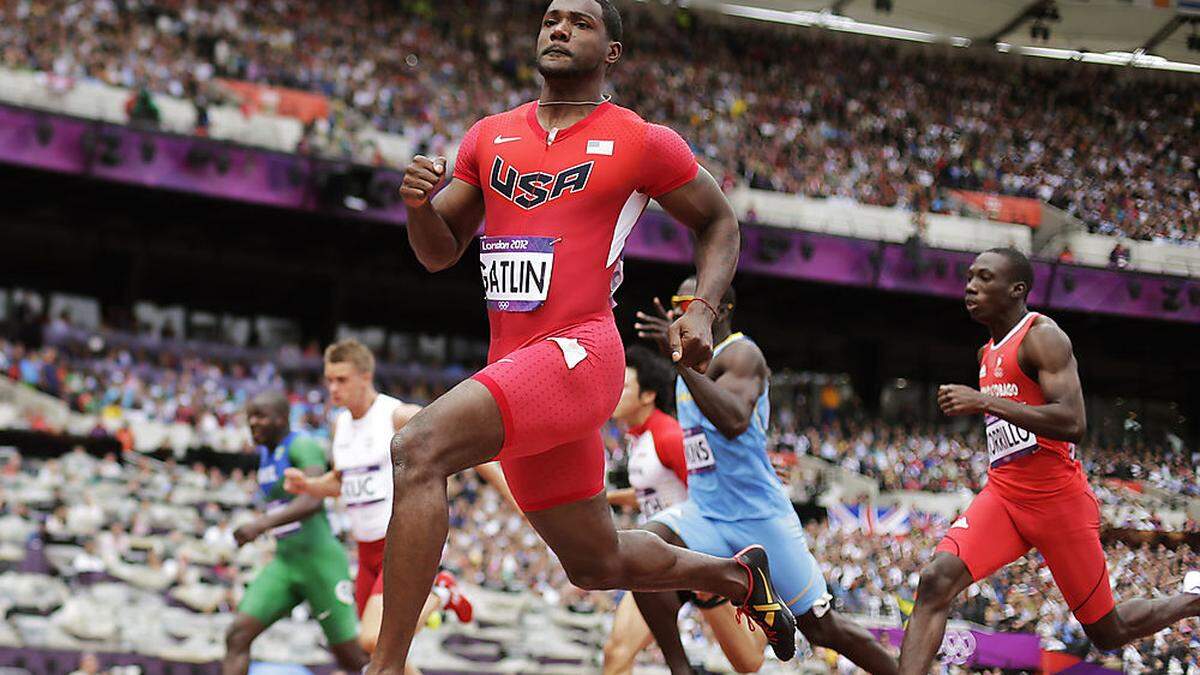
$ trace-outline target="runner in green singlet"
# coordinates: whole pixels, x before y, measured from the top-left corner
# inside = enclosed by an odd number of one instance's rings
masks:
[[[227,652],[222,664],[222,675],[244,675],[249,671],[251,642],[274,622],[290,614],[294,607],[306,600],[320,625],[340,667],[358,673],[368,662],[368,656],[358,644],[353,585],[344,546],[333,536],[321,499],[305,495],[296,497],[283,489],[285,469],[296,468],[316,477],[327,470],[324,448],[311,437],[289,430],[289,403],[280,393],[264,393],[254,398],[246,408],[247,420],[260,457],[258,473],[259,495],[265,503],[265,514],[236,530],[234,535],[239,547],[269,531],[277,541],[275,557],[248,586],[226,638]]]

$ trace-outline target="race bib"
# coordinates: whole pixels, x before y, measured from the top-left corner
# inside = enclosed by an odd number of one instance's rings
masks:
[[[480,238],[480,265],[485,297],[489,310],[510,312],[529,312],[540,308],[546,301],[550,287],[554,253],[553,248],[557,240],[549,237],[498,236]]]
[[[350,508],[360,507],[385,501],[388,496],[387,490],[390,485],[391,476],[384,466],[376,464],[345,469],[341,471],[342,481],[342,490],[341,494],[345,504]]]
[[[1000,466],[1032,452],[1039,446],[1036,435],[1005,420],[988,416],[986,423],[986,429],[990,466],[995,467]]]
[[[664,509],[664,506],[656,490],[650,488],[645,489],[637,489],[636,494],[641,512],[644,517],[648,519]]]
[[[685,430],[684,445],[687,470],[691,473],[710,470],[715,467],[715,456],[708,442],[707,437],[702,429],[697,427]]]
[[[284,524],[271,529],[269,533],[277,539],[286,537],[299,531],[302,524],[298,521]],[[287,506],[290,501],[280,500],[277,500],[267,503],[267,515],[273,515]]]

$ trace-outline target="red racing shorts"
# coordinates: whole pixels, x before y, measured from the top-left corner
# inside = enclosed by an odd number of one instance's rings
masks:
[[[358,615],[360,619],[371,596],[382,594],[383,590],[383,564],[386,538],[369,542],[358,542],[358,568],[355,583],[355,599]]]
[[[936,550],[951,553],[965,562],[975,582],[981,580],[1024,555],[1032,548],[1038,548],[1072,612],[1082,624],[1095,623],[1115,608],[1106,561],[1099,535],[1099,503],[1090,488],[1052,498],[1017,502],[1004,497],[989,485],[984,488],[967,509],[952,525]]]
[[[502,356],[493,355],[494,361],[473,378],[487,387],[500,409],[504,426],[504,442],[498,458],[513,496],[524,511],[537,511],[593,497],[604,490],[605,454],[600,431],[615,408],[624,384],[624,348],[611,315],[565,328],[560,334],[536,341]]]

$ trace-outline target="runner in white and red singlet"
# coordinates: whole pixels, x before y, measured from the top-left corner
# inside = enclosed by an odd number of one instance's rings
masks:
[[[663,357],[641,344],[626,349],[625,385],[612,418],[625,430],[630,488],[611,491],[607,495],[610,503],[638,509],[640,523],[687,498],[687,469],[683,431],[678,421],[665,411],[671,408],[675,371]],[[735,672],[758,672],[764,661],[765,636],[740,623],[734,610],[724,598],[680,592],[680,603],[690,602],[699,608]],[[638,654],[653,643],[654,637],[639,610],[632,593],[627,593],[622,598],[615,613],[612,630],[604,647],[603,675],[631,675]]]
[[[1094,644],[1105,651],[1155,633],[1182,619],[1200,615],[1200,571],[1186,574],[1182,593],[1171,597],[1128,600],[1115,606],[1099,531],[1099,506],[1074,452],[1086,431],[1085,405],[1070,339],[1054,321],[1027,308],[1026,302],[1033,283],[1032,266],[1024,254],[1012,248],[992,249],[978,256],[969,270],[964,302],[972,318],[988,327],[992,338],[979,352],[979,389],[951,384],[939,389],[939,406],[948,416],[984,415],[990,464],[987,484],[965,512],[950,527],[935,556],[921,574],[917,597],[902,646],[900,672],[912,675],[927,673],[943,640],[950,605],[959,593],[1037,547],[1069,606]]]
[[[370,349],[353,338],[329,345],[324,354],[324,374],[331,404],[343,408],[334,420],[331,443],[333,469],[322,476],[310,476],[297,468],[284,471],[285,491],[322,498],[341,498],[349,517],[351,533],[358,547],[358,567],[354,590],[354,598],[361,625],[358,641],[368,654],[374,651],[380,630],[383,608],[382,596],[383,582],[382,572],[386,530],[392,511],[393,492],[390,445],[393,435],[407,424],[420,407],[378,392],[374,385],[375,361]],[[453,575],[447,572],[439,572],[416,625],[421,627],[431,612],[444,607],[454,611],[461,622],[469,622],[472,617],[472,605],[459,591]],[[495,466],[476,467],[484,479],[504,490],[504,482]],[[408,675],[419,675],[419,671],[409,666]]]
[[[414,157],[401,185],[410,242],[419,261],[434,272],[454,265],[470,247],[481,223],[486,224],[478,252],[491,331],[489,366],[418,413],[393,441],[396,489],[385,559],[385,616],[380,641],[369,673],[399,672],[404,665],[415,622],[447,536],[446,477],[464,468],[498,457],[513,495],[536,530],[555,552],[572,582],[584,589],[701,590],[733,599],[764,627],[779,658],[790,659],[794,653],[794,621],[788,609],[773,599],[765,550],[752,546],[724,560],[669,546],[651,533],[615,530],[604,492],[604,454],[600,430],[616,405],[624,380],[623,348],[611,313],[626,238],[651,198],[695,233],[699,287],[695,304],[670,327],[673,359],[684,366],[705,369],[712,355],[711,327],[717,303],[732,279],[739,256],[738,220],[714,178],[700,167],[680,136],[602,98],[608,68],[616,67],[622,53],[620,15],[611,0],[554,0],[545,12],[537,42],[537,67],[545,82],[539,100],[477,122],[462,141],[451,181],[438,191],[447,174],[445,158]]]

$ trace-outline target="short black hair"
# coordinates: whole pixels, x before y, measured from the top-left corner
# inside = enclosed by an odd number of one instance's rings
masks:
[[[674,369],[664,357],[644,345],[636,344],[626,348],[626,366],[635,370],[639,388],[644,392],[648,391],[656,393],[655,406],[665,412],[670,412],[673,406],[673,387],[675,379]]]
[[[1014,282],[1024,282],[1026,286],[1026,298],[1033,287],[1034,279],[1033,268],[1027,256],[1018,249],[1011,247],[991,248],[984,252],[1002,256],[1009,262],[1010,279]]]
[[[601,6],[602,12],[602,18],[609,40],[615,42],[621,42],[623,38],[623,21],[619,10],[612,0],[595,0]]]
[[[266,412],[286,420],[290,417],[290,403],[286,395],[285,396],[282,392],[271,390],[260,393],[250,400],[249,407],[253,407],[260,408]]]

